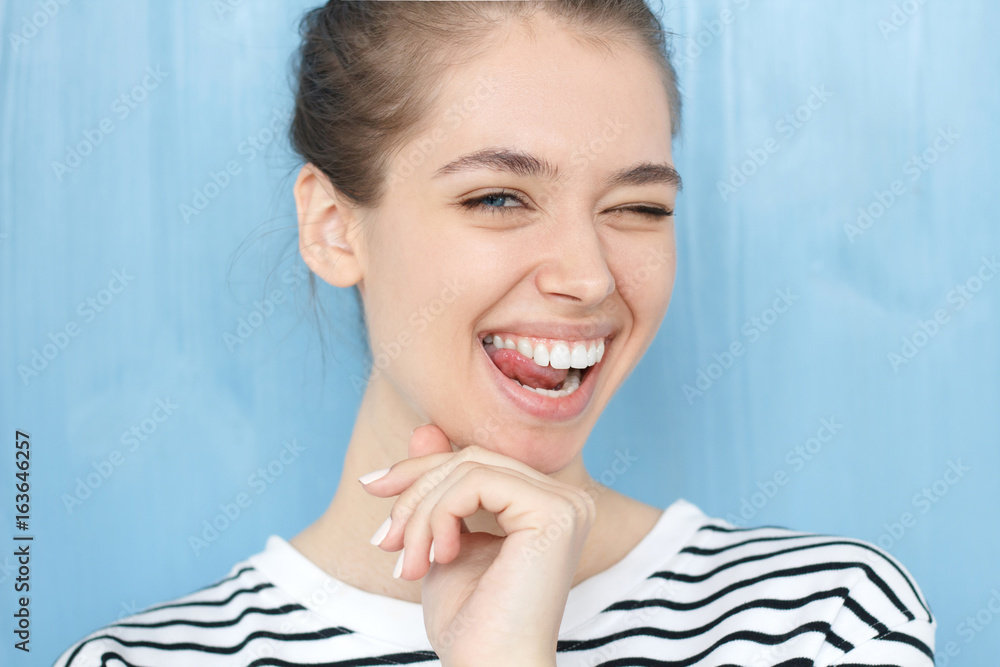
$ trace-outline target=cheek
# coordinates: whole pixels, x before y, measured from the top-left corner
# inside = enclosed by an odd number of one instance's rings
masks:
[[[430,246],[420,240],[407,244],[402,242],[371,263],[365,302],[374,369],[408,394],[433,394],[437,387],[427,382],[442,379],[458,366],[458,356],[471,350],[473,325],[483,306],[478,295],[483,291],[485,279],[480,264],[462,252],[441,254],[440,250],[448,244],[444,241]]]
[[[637,318],[642,317],[659,318],[665,313],[673,287],[676,265],[675,248],[671,238],[659,238],[650,243],[639,243],[629,246],[617,255],[615,265],[612,269],[617,290],[628,304]]]

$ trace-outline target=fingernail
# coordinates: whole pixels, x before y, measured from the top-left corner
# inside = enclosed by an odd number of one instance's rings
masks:
[[[416,429],[424,425],[428,425],[430,423],[424,423],[426,424],[422,424],[418,425],[411,430],[411,432],[410,436],[412,437],[412,436]]]
[[[402,570],[405,550],[405,546],[401,551],[398,558],[394,568],[393,574],[393,578],[399,578],[401,574]]]
[[[432,563],[434,562],[434,542],[432,538],[432,540],[429,552],[429,562]]]
[[[359,477],[358,480],[361,484],[366,485],[388,474],[391,468],[385,468],[383,469],[377,470],[366,474]]]
[[[385,538],[391,526],[391,517],[388,517],[377,530],[370,540],[371,545],[379,545]]]

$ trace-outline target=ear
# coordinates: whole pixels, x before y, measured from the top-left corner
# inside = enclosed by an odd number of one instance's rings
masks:
[[[305,262],[313,272],[330,284],[339,287],[349,287],[359,282],[364,275],[357,251],[361,248],[354,237],[357,223],[356,210],[347,205],[323,173],[312,164],[306,164],[300,171],[294,187],[294,195],[298,214],[299,250]]]

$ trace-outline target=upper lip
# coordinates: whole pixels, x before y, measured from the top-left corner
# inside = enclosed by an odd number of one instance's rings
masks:
[[[615,326],[609,322],[594,322],[568,323],[532,321],[522,321],[504,324],[484,330],[480,333],[480,338],[495,333],[511,333],[527,337],[548,338],[570,341],[603,338],[609,339],[613,337]]]

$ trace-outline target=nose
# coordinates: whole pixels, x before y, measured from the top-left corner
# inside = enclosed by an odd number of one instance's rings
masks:
[[[596,306],[615,291],[615,281],[605,258],[605,247],[592,220],[582,215],[579,220],[570,225],[566,224],[556,225],[557,231],[544,240],[551,250],[547,253],[547,257],[537,269],[535,281],[538,289],[544,295],[582,307]]]

